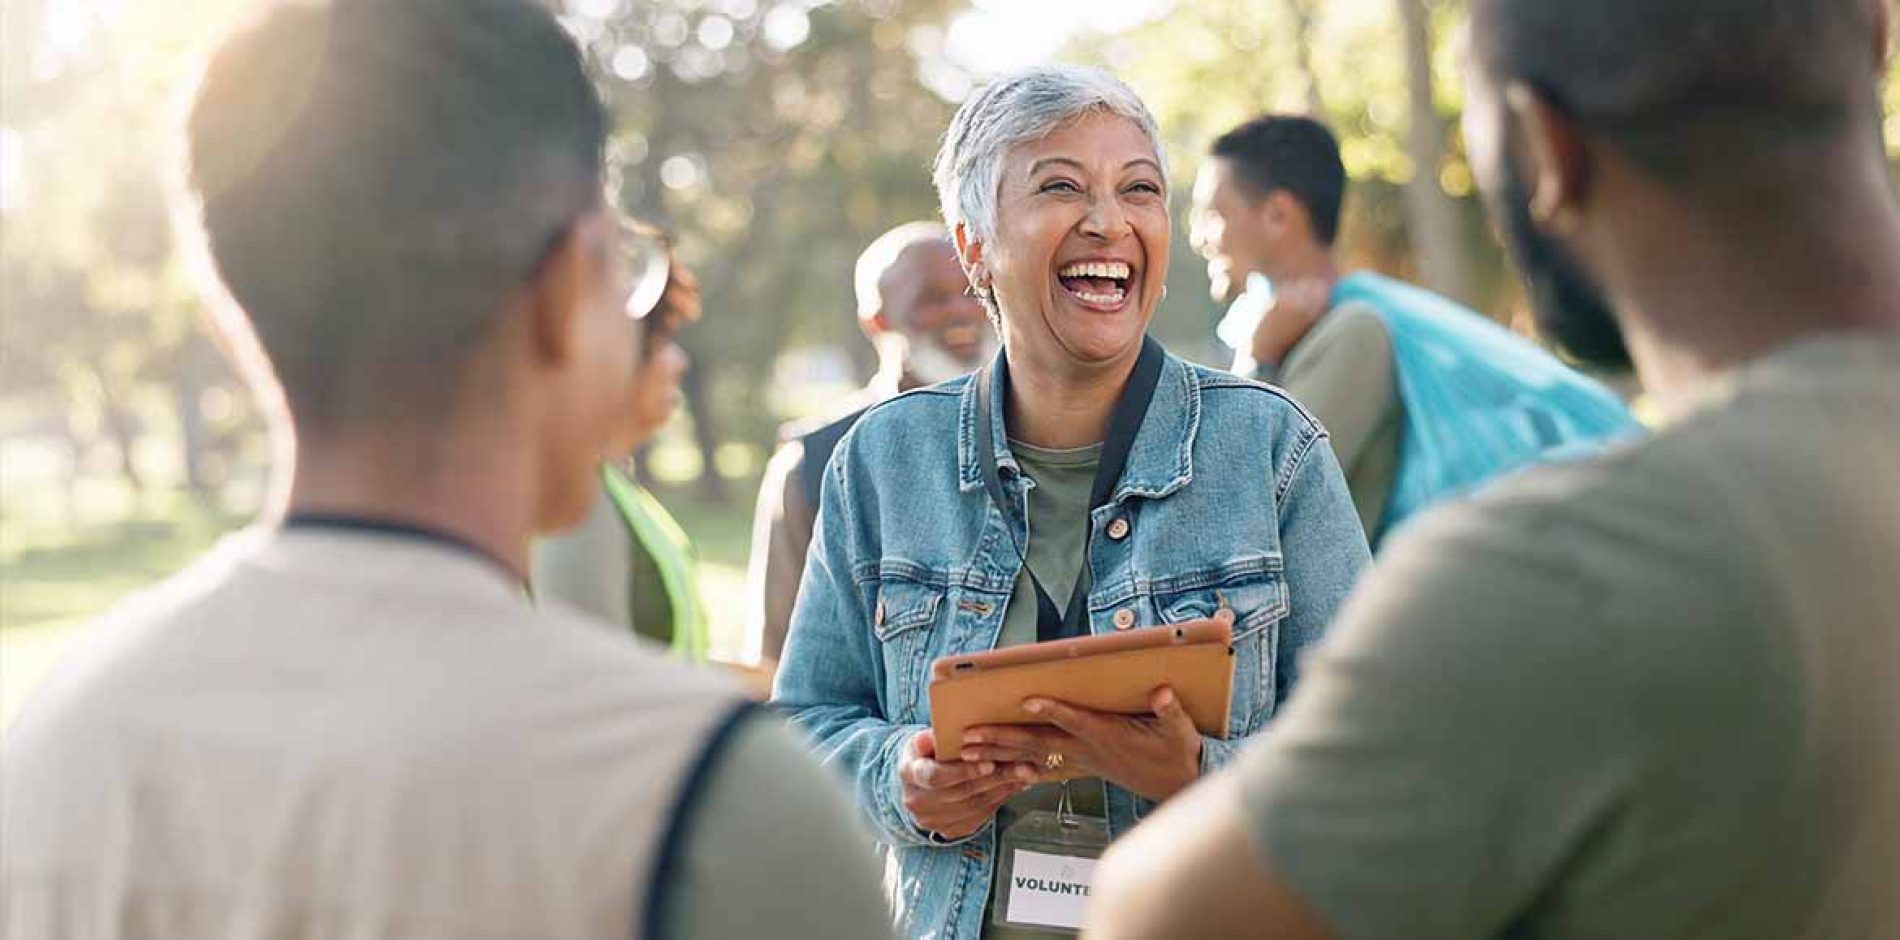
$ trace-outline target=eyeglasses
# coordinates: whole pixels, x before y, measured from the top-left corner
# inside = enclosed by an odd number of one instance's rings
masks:
[[[671,246],[654,230],[640,226],[623,214],[615,212],[613,216],[615,231],[611,237],[597,244],[616,270],[617,285],[626,297],[624,308],[630,318],[641,321],[656,309],[664,296],[670,275]],[[587,217],[583,215],[561,225],[552,234],[531,269],[538,273],[563,242]]]
[[[631,318],[642,321],[657,308],[664,296],[669,281],[671,264],[671,248],[662,237],[635,225],[624,216],[618,216],[618,251],[627,272],[628,294],[625,309]]]

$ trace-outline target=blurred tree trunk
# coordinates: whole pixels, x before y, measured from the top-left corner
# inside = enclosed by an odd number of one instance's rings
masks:
[[[210,384],[208,375],[210,350],[208,344],[196,330],[185,339],[175,358],[172,379],[173,398],[180,430],[181,463],[184,469],[186,487],[192,498],[206,508],[214,507],[217,498],[216,487],[206,470],[211,444],[211,438],[202,403]]]
[[[1282,0],[1286,5],[1286,11],[1294,27],[1295,57],[1301,79],[1305,85],[1305,104],[1308,115],[1329,124],[1312,57],[1313,41],[1312,33],[1315,11],[1311,6],[1312,0]]]
[[[724,503],[729,495],[723,475],[719,472],[716,459],[720,436],[717,431],[715,412],[708,392],[706,379],[709,369],[703,365],[697,365],[685,373],[682,379],[682,392],[686,407],[691,415],[694,439],[701,458],[701,468],[697,484],[702,498],[710,502]],[[694,362],[702,362],[701,357],[694,356]]]
[[[1397,0],[1402,20],[1407,63],[1409,110],[1407,149],[1414,169],[1406,190],[1410,237],[1425,282],[1430,288],[1455,299],[1470,302],[1469,260],[1458,207],[1442,188],[1438,178],[1446,150],[1446,127],[1436,108],[1433,81],[1430,12],[1426,0]]]
[[[101,389],[104,396],[102,419],[106,432],[112,440],[119,457],[120,475],[130,487],[136,499],[142,499],[146,491],[145,482],[137,466],[136,451],[139,436],[136,419],[127,406],[102,376]]]

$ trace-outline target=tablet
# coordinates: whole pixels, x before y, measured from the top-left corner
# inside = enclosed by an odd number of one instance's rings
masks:
[[[1229,721],[1233,670],[1231,618],[1218,618],[943,657],[934,662],[929,694],[938,755],[954,755],[961,751],[963,732],[974,725],[1049,723],[1021,709],[1026,698],[1041,696],[1100,711],[1131,715],[1151,714],[1150,697],[1157,687],[1171,686],[1201,733],[1225,739]]]

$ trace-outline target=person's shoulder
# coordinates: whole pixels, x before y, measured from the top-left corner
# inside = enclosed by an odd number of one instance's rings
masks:
[[[920,432],[934,436],[940,433],[938,429],[943,421],[955,421],[961,407],[962,398],[975,376],[967,374],[942,383],[910,390],[872,405],[854,416],[849,429],[841,440],[876,441],[887,444],[893,436],[901,437]]]
[[[245,562],[263,548],[268,534],[260,527],[232,533],[181,571],[125,598],[77,628],[65,654],[47,673],[18,713],[10,737],[32,740],[25,732],[32,728],[54,729],[36,738],[59,749],[61,740],[92,733],[81,729],[110,726],[140,712],[139,692],[156,676],[163,676],[175,661],[181,648],[177,633],[199,621],[205,611],[222,606],[235,583],[246,571]]]
[[[519,615],[531,629],[522,631],[551,668],[579,675],[602,675],[614,678],[615,684],[624,684],[629,696],[653,689],[655,680],[663,680],[675,695],[737,701],[740,689],[715,670],[690,668],[669,655],[667,649],[648,639],[629,635],[624,626],[614,625],[558,601],[547,601]]]
[[[1356,372],[1365,370],[1371,362],[1382,360],[1391,368],[1392,337],[1386,320],[1376,307],[1364,300],[1348,299],[1323,315],[1291,351],[1281,371],[1289,373],[1328,367],[1345,368]]]
[[[1381,565],[1426,559],[1464,587],[1479,591],[1485,579],[1512,578],[1538,580],[1554,588],[1551,597],[1568,596],[1605,615],[1631,606],[1709,611],[1731,608],[1753,562],[1717,492],[1708,485],[1711,460],[1719,459],[1704,430],[1688,428],[1607,446],[1597,453],[1530,468],[1507,476],[1474,495],[1428,511],[1395,531],[1381,554]]]
[[[1307,435],[1322,436],[1326,433],[1320,422],[1308,409],[1282,388],[1228,371],[1180,360],[1206,408],[1206,417],[1217,420],[1237,418],[1290,428]]]

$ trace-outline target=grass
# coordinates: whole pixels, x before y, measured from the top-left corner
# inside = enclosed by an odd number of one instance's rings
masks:
[[[123,598],[182,569],[225,534],[249,521],[246,514],[208,511],[176,492],[162,491],[135,501],[106,482],[89,481],[85,512],[77,520],[59,510],[48,489],[37,485],[24,494],[15,486],[0,507],[0,731],[10,723],[34,687],[85,632],[89,620]],[[662,499],[693,538],[701,558],[700,588],[712,621],[714,654],[730,656],[738,652],[745,608],[745,571],[750,541],[750,487],[734,486],[735,499],[722,505],[698,499],[685,490],[661,492]]]

